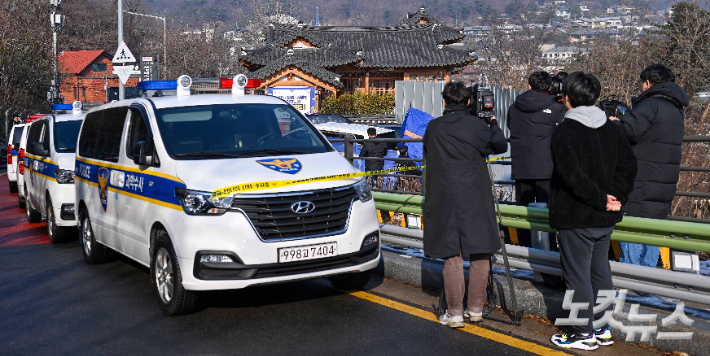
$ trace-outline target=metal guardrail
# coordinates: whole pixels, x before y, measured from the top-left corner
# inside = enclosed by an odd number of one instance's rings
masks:
[[[680,221],[662,220],[625,216],[622,222],[618,223],[612,235],[612,240],[673,248],[688,251],[710,252],[710,228],[705,224]],[[547,209],[507,205],[500,205],[502,224],[507,227],[553,232],[557,231],[550,227]],[[377,208],[382,210],[421,215],[424,197],[420,196],[372,192]]]
[[[610,261],[613,283],[615,287],[630,289],[639,292],[648,293],[710,305],[710,277],[694,274],[626,264],[614,261]],[[510,267],[558,276],[562,276],[559,253],[506,244]],[[423,231],[388,225],[381,225],[381,240],[384,242],[414,248],[423,249]],[[493,262],[497,264],[503,264],[501,253],[496,253],[493,257]]]

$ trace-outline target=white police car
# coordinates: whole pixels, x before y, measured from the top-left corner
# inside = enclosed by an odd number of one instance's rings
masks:
[[[279,98],[259,95],[244,95],[244,90],[260,85],[239,74],[234,80],[219,79],[222,86],[232,87],[232,95],[190,95],[191,79],[184,75],[175,82],[143,82],[139,85],[146,91],[177,90],[177,97],[139,98],[115,102],[93,109],[87,114],[79,136],[75,170],[77,210],[85,260],[91,264],[105,261],[111,249],[149,267],[160,305],[167,315],[189,313],[195,306],[197,291],[235,289],[256,285],[326,277],[340,288],[357,288],[366,284],[379,261],[379,229],[374,202],[365,181],[360,179],[326,180],[219,197],[212,192],[238,184],[301,179],[357,172],[298,111]]]
[[[19,146],[26,124],[16,124],[11,128],[9,132],[7,156],[7,176],[9,183],[10,193],[17,193],[18,191],[17,178],[18,164]]]
[[[75,195],[74,178],[74,163],[77,139],[84,118],[79,101],[72,104],[65,104],[53,105],[53,110],[72,110],[72,114],[51,114],[43,117],[31,124],[28,134],[24,160],[24,181],[26,189],[26,207],[27,221],[31,223],[37,223],[41,221],[43,215],[46,216],[48,234],[51,244],[67,240],[71,235],[76,225],[76,220],[74,210]]]

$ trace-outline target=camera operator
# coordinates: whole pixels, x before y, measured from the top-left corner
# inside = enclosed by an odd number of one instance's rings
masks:
[[[564,80],[570,75],[566,72],[560,71],[556,75],[552,77],[552,85],[550,91],[550,95],[552,95],[555,101],[563,105],[563,91],[562,89]]]
[[[518,96],[508,112],[507,124],[510,131],[511,156],[512,160],[512,173],[511,178],[515,180],[516,203],[520,206],[526,206],[532,202],[547,203],[550,195],[550,181],[553,171],[553,163],[551,147],[551,139],[554,128],[564,119],[565,109],[563,105],[556,102],[549,93],[552,85],[552,79],[548,73],[541,71],[531,74],[528,79],[529,90]],[[531,234],[529,230],[518,229],[518,241],[521,246],[531,247]],[[554,235],[550,235],[551,241],[550,246],[557,246],[554,242]]]
[[[439,317],[440,323],[451,327],[464,327],[464,316],[471,321],[481,321],[491,254],[501,248],[496,221],[492,189],[485,156],[507,152],[507,142],[494,117],[484,119],[470,115],[468,107],[470,92],[462,82],[451,82],[446,84],[442,92],[445,108],[444,115],[429,122],[423,140],[424,155],[427,163],[425,186],[424,219],[424,252],[427,257],[445,259],[443,275],[448,311]],[[463,304],[465,285],[463,269],[463,256],[470,256],[468,303],[466,311]]]
[[[609,118],[618,123],[629,141],[638,160],[638,171],[625,213],[630,216],[658,219],[666,219],[670,213],[672,201],[675,195],[679,178],[684,130],[684,106],[689,105],[689,99],[684,89],[674,83],[675,77],[671,69],[659,64],[653,64],[644,69],[640,76],[639,84],[642,92],[639,96],[632,99],[633,108],[623,116]],[[660,256],[660,247],[632,243],[620,242],[621,252],[621,262],[651,267],[656,267]]]

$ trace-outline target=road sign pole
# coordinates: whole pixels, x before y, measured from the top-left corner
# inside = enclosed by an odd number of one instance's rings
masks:
[[[117,0],[118,6],[118,44],[120,45],[123,41],[123,9],[122,11],[123,4],[123,0]],[[119,79],[119,100],[125,100],[125,91],[124,84]]]

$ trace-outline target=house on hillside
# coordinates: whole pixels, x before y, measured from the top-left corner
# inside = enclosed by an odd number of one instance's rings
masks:
[[[74,101],[80,101],[86,105],[98,105],[118,98],[119,78],[113,74],[113,65],[110,54],[102,50],[87,50],[85,51],[65,51],[59,54],[58,58],[60,77],[61,75],[60,91],[65,103],[70,103]],[[130,78],[126,85],[127,98],[133,93],[138,82],[138,78]]]
[[[266,46],[253,50],[241,49],[240,63],[249,70],[248,77],[262,79],[261,90],[268,91],[278,87],[313,88],[315,109],[318,110],[321,99],[328,95],[338,95],[357,91],[369,94],[380,94],[393,92],[396,81],[448,82],[452,74],[475,62],[476,54],[448,46],[464,39],[463,31],[448,27],[437,21],[422,8],[418,12],[408,14],[397,26],[370,27],[354,26],[310,26],[302,24],[269,24]]]

